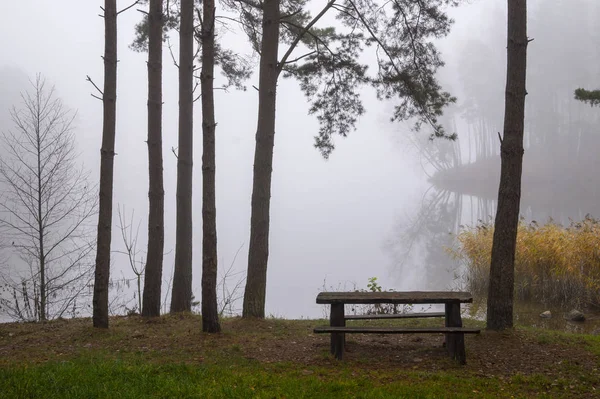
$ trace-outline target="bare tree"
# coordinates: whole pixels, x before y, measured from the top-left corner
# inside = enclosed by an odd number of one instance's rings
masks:
[[[3,234],[10,244],[5,248],[10,262],[9,271],[1,275],[4,294],[0,302],[9,315],[17,319],[43,321],[61,316],[67,311],[78,312],[78,299],[90,281],[93,266],[90,256],[94,248],[92,219],[96,211],[95,188],[89,185],[87,172],[77,165],[77,153],[72,126],[75,113],[64,106],[61,100],[57,98],[53,87],[47,87],[45,80],[39,73],[32,83],[32,91],[22,94],[22,108],[14,107],[11,112],[14,129],[2,134],[3,156],[0,160],[0,182],[3,187],[0,203],[0,224]]]
[[[143,278],[146,266],[143,257],[140,261],[138,258],[140,252],[137,248],[137,244],[139,233],[140,223],[138,223],[134,234],[133,228],[134,222],[134,211],[132,211],[128,224],[125,219],[125,209],[118,208],[119,227],[125,249],[124,251],[114,251],[127,256],[130,268],[135,275],[136,284],[136,292],[134,296],[137,301],[136,305],[138,313],[143,309],[142,296],[142,278]]]
[[[524,149],[523,145],[526,89],[526,64],[528,40],[527,33],[527,0],[508,0],[507,63],[507,75],[505,99],[504,135],[501,141],[501,171],[495,227],[493,239],[487,307],[487,329],[501,330],[513,327],[514,267],[518,224],[520,205],[522,168]]]
[[[219,317],[232,317],[238,315],[241,310],[237,308],[237,302],[243,299],[243,285],[245,281],[245,271],[235,271],[234,266],[239,254],[243,247],[243,243],[236,252],[228,268],[221,273],[221,276],[217,284],[216,289],[220,294],[218,300],[218,311]]]

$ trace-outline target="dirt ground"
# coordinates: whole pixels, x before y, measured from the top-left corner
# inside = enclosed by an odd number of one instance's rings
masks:
[[[90,319],[62,320],[45,323],[13,323],[0,325],[0,365],[25,361],[34,363],[52,360],[60,360],[94,351],[116,356],[120,353],[140,354],[148,361],[181,361],[193,363],[210,362],[230,356],[240,356],[265,363],[290,362],[301,365],[330,365],[336,362],[329,354],[329,334],[313,334],[312,329],[324,321],[302,320],[296,321],[272,319],[260,320],[227,319],[223,323],[223,333],[210,335],[201,332],[201,319],[197,316],[164,316],[157,319],[145,320],[138,316],[112,318],[110,330],[94,330]],[[576,335],[561,338],[551,337],[535,332],[518,329],[503,333],[482,331],[480,335],[466,335],[467,365],[461,366],[449,359],[442,345],[443,335],[422,334],[418,335],[392,335],[358,334],[347,335],[347,344],[343,362],[350,364],[359,364],[361,368],[384,369],[388,368],[433,371],[457,369],[483,376],[509,377],[518,373],[525,374],[540,373],[559,378],[564,367],[555,367],[565,362],[592,371],[600,369],[600,359],[587,349],[586,341]]]

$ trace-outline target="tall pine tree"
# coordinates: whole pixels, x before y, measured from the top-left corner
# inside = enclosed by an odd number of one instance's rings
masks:
[[[524,149],[523,145],[526,89],[527,48],[529,41],[527,35],[527,0],[508,0],[507,63],[507,75],[505,97],[504,133],[501,142],[501,171],[498,198],[498,202],[492,248],[487,308],[487,329],[501,330],[513,327],[514,268],[518,223],[520,206],[522,169]]]

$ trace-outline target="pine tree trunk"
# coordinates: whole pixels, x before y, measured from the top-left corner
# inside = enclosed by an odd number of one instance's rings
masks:
[[[99,328],[108,328],[109,324],[108,313],[108,285],[109,281],[112,216],[114,149],[116,129],[116,98],[117,76],[117,17],[116,0],[105,0],[104,12],[105,32],[104,73],[103,106],[103,129],[101,149],[100,183],[99,190],[99,207],[96,262],[93,301],[93,326]]]
[[[526,89],[526,60],[528,40],[527,35],[527,0],[508,0],[507,65],[507,78],[505,98],[504,132],[501,144],[501,172],[498,199],[498,203],[493,241],[487,309],[487,329],[501,330],[513,327],[514,266],[520,203],[522,166],[524,149],[523,145]]]
[[[148,137],[147,141],[149,166],[149,207],[147,251],[143,297],[142,315],[148,317],[156,317],[160,315],[162,273],[163,263],[164,235],[164,196],[163,173],[162,136],[162,52],[163,0],[150,0],[150,7],[148,16],[149,24],[148,61],[147,65],[148,71]]]
[[[180,25],[179,92],[179,135],[177,169],[176,214],[176,239],[175,262],[171,303],[170,309],[171,313],[187,311],[191,311],[192,293],[192,178],[193,156],[193,88],[194,30],[194,0],[181,0]]]
[[[218,263],[217,258],[216,202],[215,172],[216,168],[215,155],[215,133],[216,127],[214,101],[214,92],[215,36],[214,28],[215,24],[215,0],[204,0],[203,5],[202,48],[202,71],[200,76],[201,82],[202,104],[203,155],[202,162],[203,184],[202,214],[203,220],[202,297],[202,327],[204,332],[216,333],[221,331],[217,306],[217,297],[216,288]]]
[[[253,187],[251,203],[251,227],[247,277],[243,307],[243,317],[253,317],[264,318],[265,312],[265,301],[269,238],[270,204],[273,152],[275,129],[276,94],[278,73],[278,60],[280,0],[265,0],[263,4],[263,30],[259,78],[259,104],[253,176]]]

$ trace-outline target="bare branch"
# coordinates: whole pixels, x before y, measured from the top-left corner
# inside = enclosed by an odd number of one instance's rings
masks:
[[[94,97],[98,99],[103,100],[103,96],[104,94],[103,92],[95,83],[90,77],[89,75],[86,75],[86,80],[92,84],[100,94],[102,97],[99,97],[93,94],[90,94]]]
[[[133,272],[136,276],[137,288],[138,309],[141,313],[142,305],[142,294],[141,283],[145,270],[145,262],[136,260],[139,253],[137,249],[137,243],[141,221],[141,219],[138,223],[135,235],[133,233],[133,225],[134,211],[131,212],[131,216],[129,224],[125,224],[124,221],[123,213],[120,206],[118,206],[119,227],[121,231],[122,238],[126,251],[115,251],[115,252],[127,255],[130,267]]]
[[[174,65],[178,68],[179,68],[179,66],[172,49],[172,46],[169,37],[166,38],[167,42],[167,46],[171,57]]]
[[[135,2],[121,10],[117,12],[117,16],[118,15],[132,8],[141,2],[139,1],[141,0],[136,0]]]

